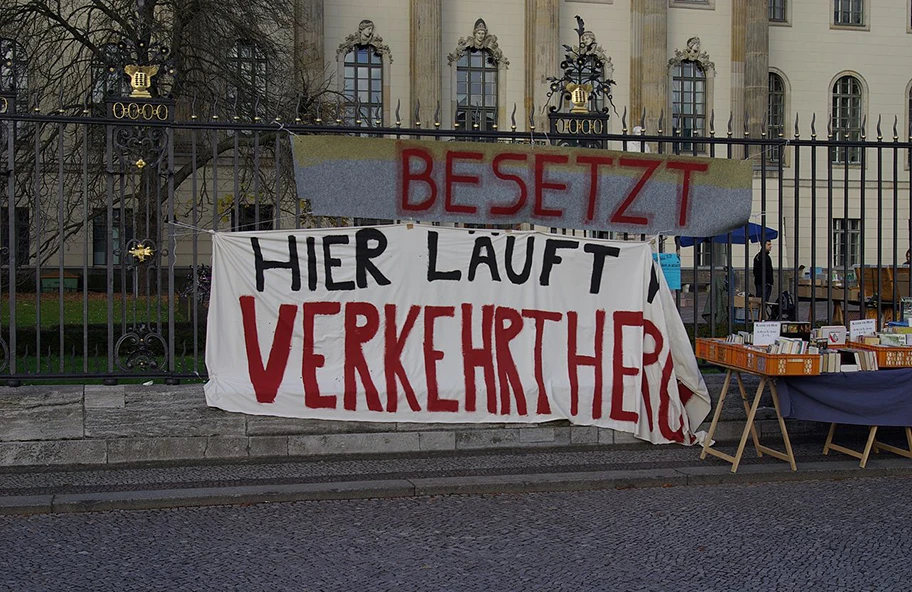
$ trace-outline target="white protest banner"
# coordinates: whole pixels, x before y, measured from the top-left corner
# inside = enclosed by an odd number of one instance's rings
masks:
[[[542,422],[565,418],[576,424],[613,428],[652,442],[695,443],[693,431],[710,411],[709,397],[671,293],[653,261],[649,246],[525,232],[476,231],[431,226],[397,226],[215,234],[206,359],[210,379],[205,388],[208,404],[228,411],[289,417],[388,422]]]

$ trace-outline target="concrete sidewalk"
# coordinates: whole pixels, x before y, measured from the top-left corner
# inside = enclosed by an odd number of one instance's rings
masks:
[[[493,493],[684,486],[731,483],[865,478],[900,475],[912,477],[912,461],[887,454],[874,455],[864,470],[858,467],[858,461],[837,453],[824,457],[820,438],[809,438],[795,443],[798,471],[792,472],[786,463],[768,457],[758,458],[749,444],[738,473],[733,475],[728,464],[713,457],[700,461],[700,448],[641,444],[595,448],[536,449],[387,455],[283,459],[168,465],[7,469],[0,471],[0,514],[23,514],[141,509],[283,501]],[[781,450],[781,444],[771,439],[767,444]],[[724,442],[723,449],[732,450],[735,445]]]

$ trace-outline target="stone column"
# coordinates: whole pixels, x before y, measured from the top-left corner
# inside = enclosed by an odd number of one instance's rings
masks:
[[[668,101],[668,91],[667,8],[668,4],[667,0],[632,0],[631,11],[631,64],[630,87],[630,109],[627,125],[629,131],[638,124],[645,107],[646,113],[646,134],[656,134],[660,113],[665,110],[665,129],[669,130],[667,109]]]
[[[441,0],[410,0],[410,95],[411,107],[409,111],[401,114],[404,121],[411,121],[415,114],[416,100],[420,103],[420,120],[424,127],[433,127],[435,113],[441,100],[441,67],[442,51]],[[442,109],[439,118],[444,118]]]
[[[746,47],[744,59],[744,105],[748,114],[748,125],[752,137],[759,137],[761,132],[762,124],[767,115],[768,107],[769,51],[769,33],[768,10],[767,4],[762,2],[747,2],[746,19]]]
[[[294,60],[295,84],[301,85],[303,80],[315,89],[322,87],[326,80],[324,49],[324,0],[296,0],[295,4],[294,25]]]
[[[549,86],[546,79],[550,76],[560,77],[559,66],[562,49],[560,41],[560,0],[526,0],[525,22],[526,38],[525,56],[526,54],[525,70],[524,109],[517,112],[517,124],[521,129],[528,126],[528,114],[534,108],[536,130],[546,130],[548,124],[547,112],[542,112],[546,102]],[[519,119],[520,112],[524,114],[525,126]],[[501,106],[502,111],[507,106]],[[507,112],[513,112],[511,107]]]
[[[731,118],[733,139],[742,138],[744,134],[745,94],[745,65],[746,43],[746,19],[748,0],[733,0],[732,4],[731,41]]]

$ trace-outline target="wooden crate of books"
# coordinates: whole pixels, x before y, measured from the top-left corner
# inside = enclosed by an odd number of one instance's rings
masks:
[[[715,362],[725,364],[729,363],[732,345],[723,340],[698,338],[696,341],[696,357],[711,362]]]
[[[845,346],[858,349],[876,352],[877,363],[879,368],[891,368],[912,367],[912,347],[878,345],[868,344],[849,340]]]
[[[748,351],[747,369],[752,372],[770,376],[811,376],[820,374],[820,356],[816,354],[772,354],[760,351]]]

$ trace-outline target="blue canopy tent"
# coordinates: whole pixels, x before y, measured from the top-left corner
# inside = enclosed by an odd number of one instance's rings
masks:
[[[773,240],[777,238],[779,233],[775,230],[768,227],[764,228],[762,225],[751,222],[747,224],[747,233],[744,226],[739,227],[731,231],[731,244],[737,244],[756,243],[760,241],[762,236],[766,240]],[[689,247],[710,240],[710,237],[693,237],[683,236],[679,238],[679,245],[683,247]],[[726,233],[711,237],[712,243],[723,244],[728,243],[730,234]]]

